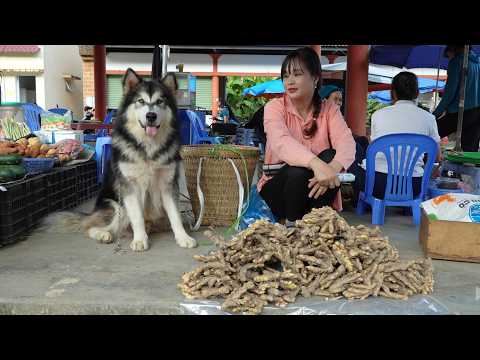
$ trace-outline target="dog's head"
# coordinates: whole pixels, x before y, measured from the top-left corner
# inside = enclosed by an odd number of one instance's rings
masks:
[[[127,124],[130,129],[138,129],[134,133],[139,133],[143,129],[144,134],[149,137],[155,137],[161,128],[174,125],[176,109],[175,94],[178,87],[176,76],[172,73],[167,74],[160,82],[154,81],[145,81],[137,74],[133,70],[129,68],[123,78],[123,86],[124,98],[122,104],[122,112],[126,113]]]

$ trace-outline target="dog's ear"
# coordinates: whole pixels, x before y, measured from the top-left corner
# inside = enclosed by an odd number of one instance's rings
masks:
[[[178,89],[178,83],[176,77],[174,73],[167,73],[166,75],[161,81],[172,93],[175,97],[176,92]]]
[[[131,90],[135,87],[141,82],[143,81],[139,75],[132,69],[128,68],[123,78],[122,82],[124,94],[128,93]]]

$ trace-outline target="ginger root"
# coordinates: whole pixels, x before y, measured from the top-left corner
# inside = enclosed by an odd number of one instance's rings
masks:
[[[364,299],[370,296],[382,296],[394,299],[405,299],[414,294],[428,294],[432,292],[434,283],[431,259],[400,261],[398,252],[381,233],[379,227],[371,228],[363,225],[351,226],[335,211],[328,206],[312,211],[296,222],[295,227],[288,229],[282,225],[262,220],[257,221],[228,241],[210,229],[205,232],[206,236],[216,244],[217,249],[206,255],[194,255],[195,259],[201,263],[200,267],[183,275],[178,287],[188,299],[225,298],[221,308],[227,311],[249,314],[259,314],[267,304],[283,307],[294,302],[299,295],[306,297],[318,296],[324,299]]]

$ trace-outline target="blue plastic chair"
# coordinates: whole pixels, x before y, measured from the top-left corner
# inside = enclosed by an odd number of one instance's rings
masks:
[[[104,174],[108,160],[110,156],[110,152],[111,148],[112,138],[108,136],[104,137],[98,137],[96,140],[95,152],[95,156],[97,164],[97,182],[98,184],[102,183]]]
[[[23,103],[22,107],[24,111],[24,119],[31,131],[39,131],[41,128],[40,121],[42,112],[43,113],[44,113],[44,109],[37,105],[32,103]]]
[[[208,135],[208,130],[205,129],[204,124],[201,117],[200,118],[196,112],[189,110],[179,110],[180,132],[181,140],[183,145],[200,144],[221,144],[221,137],[212,137]]]
[[[367,149],[366,160],[366,170],[365,191],[360,192],[356,213],[361,216],[365,211],[367,203],[372,207],[372,224],[379,225],[384,224],[385,206],[411,207],[415,225],[420,224],[420,204],[425,198],[438,149],[436,142],[431,138],[425,135],[400,133],[383,136],[373,141]],[[388,169],[388,176],[384,200],[376,198],[373,195],[375,176],[375,160],[377,153],[383,153],[387,159]],[[420,194],[413,198],[412,178],[415,165],[418,159],[426,153],[428,157],[424,170]]]
[[[85,134],[84,137],[84,141],[95,141],[100,137],[104,137],[108,136],[108,129],[104,128],[103,128],[96,130],[96,134]],[[112,123],[113,118],[116,112],[117,111],[113,110],[108,112],[104,120],[103,124],[104,124],[108,125]]]

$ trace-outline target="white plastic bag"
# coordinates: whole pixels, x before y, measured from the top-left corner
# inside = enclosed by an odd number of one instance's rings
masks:
[[[480,223],[480,196],[478,195],[461,193],[448,193],[431,199],[422,203],[423,208],[431,220],[441,220],[465,222],[469,222]]]

